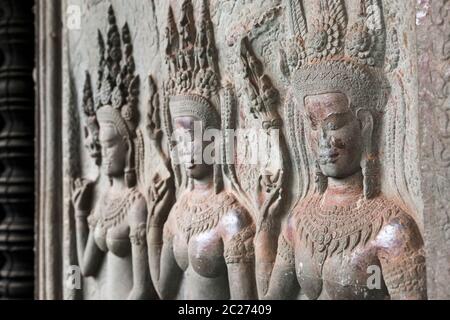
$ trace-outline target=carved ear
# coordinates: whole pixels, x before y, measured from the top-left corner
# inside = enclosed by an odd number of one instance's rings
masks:
[[[130,156],[130,152],[132,152],[131,143],[131,142],[130,138],[125,137],[124,139],[127,152],[128,157]]]
[[[358,109],[356,113],[357,117],[361,124],[362,134],[364,146],[364,150],[366,154],[367,155],[371,154],[373,150],[372,145],[372,141],[374,126],[374,122],[373,117],[370,111],[366,109]]]

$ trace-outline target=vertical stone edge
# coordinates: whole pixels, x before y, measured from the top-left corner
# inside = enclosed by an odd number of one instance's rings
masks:
[[[450,0],[416,0],[417,8],[417,28],[418,62],[419,114],[420,162],[422,186],[422,195],[424,203],[425,243],[427,258],[427,286],[429,299],[450,299],[450,156],[450,124],[444,120],[449,116],[450,99]]]
[[[61,53],[62,45],[61,22],[61,1],[36,1],[36,72],[36,90],[37,102],[36,119],[37,137],[36,142],[37,146],[36,151],[37,163],[36,168],[37,182],[36,235],[36,289],[35,294],[37,299],[51,300],[56,299],[62,299],[62,283],[63,279],[62,260],[62,143],[61,136],[62,92]]]

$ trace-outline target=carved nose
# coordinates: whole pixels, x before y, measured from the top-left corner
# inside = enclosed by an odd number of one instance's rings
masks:
[[[323,148],[330,148],[331,146],[330,140],[326,131],[324,128],[321,128],[321,130],[319,142],[319,146]]]

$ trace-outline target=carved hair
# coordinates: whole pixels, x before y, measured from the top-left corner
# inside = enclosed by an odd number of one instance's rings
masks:
[[[192,116],[197,118],[201,120],[206,127],[216,128],[220,128],[220,117],[216,110],[209,101],[202,97],[197,95],[187,95],[183,96],[175,96],[170,98],[169,105],[170,110],[171,118],[174,119],[178,117],[188,116]]]

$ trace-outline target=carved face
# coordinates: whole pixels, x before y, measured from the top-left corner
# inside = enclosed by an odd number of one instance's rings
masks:
[[[128,148],[127,144],[123,137],[119,134],[115,126],[112,122],[100,122],[99,138],[101,147],[102,162],[102,166],[106,174],[110,177],[116,177],[124,174],[125,167]]]
[[[318,95],[305,97],[306,116],[310,125],[308,141],[315,156],[319,163],[320,168],[323,174],[328,177],[339,178],[344,178],[353,175],[361,169],[360,165],[361,161],[363,148],[362,125],[350,108],[349,102],[345,94],[339,93],[329,93]]]
[[[203,137],[203,129],[199,136],[195,138],[194,126],[196,122],[200,121],[199,119],[189,116],[184,117],[178,117],[174,119],[174,130],[183,136],[178,138],[182,141],[178,143],[176,148],[180,162],[184,165],[188,177],[195,179],[203,179],[213,174],[213,166],[205,163],[205,162],[202,156],[207,143],[203,142],[202,135]],[[195,161],[196,159],[195,154],[200,161]]]
[[[84,127],[85,142],[84,145],[85,147],[88,151],[90,157],[92,157],[97,165],[100,165],[101,161],[101,148],[99,144],[99,129],[97,124],[92,122],[88,122],[87,126]]]

